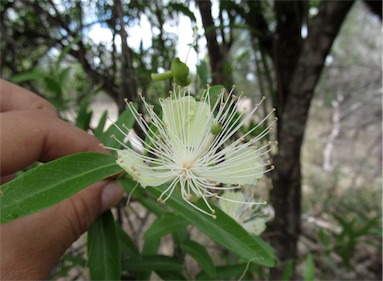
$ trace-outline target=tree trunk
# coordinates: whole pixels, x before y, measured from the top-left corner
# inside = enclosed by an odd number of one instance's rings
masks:
[[[136,84],[134,72],[132,64],[132,51],[129,47],[127,43],[127,39],[128,35],[125,29],[124,14],[122,5],[121,0],[114,1],[115,9],[119,24],[119,34],[121,38],[121,57],[120,80],[119,92],[118,96],[119,102],[117,103],[119,107],[119,113],[125,110],[124,98],[128,98],[129,101],[134,101],[137,95]]]
[[[220,47],[217,40],[217,34],[211,12],[211,4],[210,0],[206,1],[207,0],[196,0],[201,14],[202,21],[205,31],[205,35],[207,42],[207,46],[209,55],[209,59],[212,76],[212,81],[213,85],[218,84],[224,85],[224,69],[223,71],[224,59]]]
[[[322,1],[318,13],[308,24],[309,33],[304,43],[296,64],[292,66],[281,62],[277,62],[282,68],[277,70],[278,81],[283,85],[284,91],[278,91],[278,96],[283,105],[280,109],[279,115],[278,138],[279,143],[278,152],[274,157],[275,170],[272,175],[273,187],[271,194],[271,201],[275,210],[275,218],[270,227],[272,234],[271,242],[282,263],[289,260],[294,260],[297,256],[297,244],[300,233],[301,199],[301,165],[300,160],[302,143],[311,100],[327,56],[345,18],[354,1]],[[272,279],[280,279],[284,268],[278,268],[272,272]],[[288,72],[294,69],[293,75],[278,75],[279,72]],[[279,59],[283,61],[283,57],[277,55]],[[294,49],[294,44],[289,47]]]

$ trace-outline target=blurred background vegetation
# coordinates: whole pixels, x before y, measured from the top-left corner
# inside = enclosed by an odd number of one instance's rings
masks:
[[[268,272],[259,272],[259,279],[301,279],[307,265],[307,256],[312,257],[316,279],[329,280],[382,280],[382,254],[381,226],[382,180],[382,32],[382,1],[274,1],[268,0],[250,1],[238,0],[234,1],[110,0],[1,0],[1,77],[23,86],[46,98],[58,108],[62,117],[89,131],[96,127],[104,110],[114,120],[124,109],[124,97],[136,102],[139,91],[150,100],[165,96],[171,87],[171,81],[151,82],[150,74],[167,70],[176,55],[191,68],[191,88],[201,91],[207,83],[223,85],[229,89],[234,84],[255,102],[263,96],[268,97],[266,105],[259,114],[264,114],[275,106],[279,120],[273,137],[279,141],[278,149],[272,156],[276,169],[264,183],[270,192],[269,198],[276,216],[262,236],[273,245],[280,259],[279,267]],[[139,240],[150,218],[149,212],[134,205],[129,207],[119,206],[117,217],[135,241]],[[78,250],[74,244],[72,254]]]

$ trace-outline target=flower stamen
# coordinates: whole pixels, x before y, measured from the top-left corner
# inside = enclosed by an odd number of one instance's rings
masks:
[[[123,168],[143,187],[150,186],[158,186],[169,183],[158,198],[159,202],[164,203],[169,199],[174,191],[179,189],[182,198],[192,207],[205,214],[215,218],[215,211],[207,199],[212,198],[227,200],[216,192],[239,189],[244,185],[254,185],[262,175],[274,169],[274,166],[264,160],[266,156],[275,146],[277,142],[261,142],[270,132],[277,119],[269,120],[274,114],[274,109],[245,133],[232,140],[244,125],[254,121],[254,114],[264,101],[265,97],[250,110],[246,105],[246,112],[242,112],[237,109],[244,104],[246,97],[242,94],[234,96],[234,86],[228,93],[224,88],[218,96],[215,103],[211,105],[210,86],[209,84],[197,101],[190,93],[176,86],[169,93],[169,98],[159,99],[162,110],[162,119],[155,113],[153,105],[147,103],[141,92],[139,96],[148,115],[139,113],[133,103],[125,99],[126,104],[147,139],[145,140],[136,135],[124,123],[120,128],[117,124],[113,124],[125,139],[119,140],[116,136],[112,136],[123,149],[109,148],[117,151],[118,156],[117,163]],[[194,202],[201,197],[207,210],[198,206]],[[246,202],[255,205],[263,204],[263,202]],[[228,200],[234,203],[244,203],[236,200]],[[256,130],[260,131],[256,136],[252,136]],[[138,147],[143,153],[135,152]],[[124,144],[127,140],[131,145]],[[259,148],[255,146],[260,143]]]

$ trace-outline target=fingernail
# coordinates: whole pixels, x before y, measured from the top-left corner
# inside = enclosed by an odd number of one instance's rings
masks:
[[[110,182],[103,188],[101,196],[101,210],[104,211],[116,205],[122,198],[123,194],[123,190],[121,186],[116,182]]]

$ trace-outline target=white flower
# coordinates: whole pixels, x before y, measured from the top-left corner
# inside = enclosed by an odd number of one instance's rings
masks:
[[[251,194],[248,192],[237,191],[237,192],[229,190],[224,192],[224,194],[220,197],[225,200],[220,200],[220,206],[222,210],[230,216],[245,229],[250,233],[257,235],[260,235],[266,228],[266,223],[272,219],[274,215],[274,209],[270,206],[266,206],[258,207],[254,208],[248,198],[252,198]],[[236,202],[244,202],[241,204],[230,204],[233,200]]]
[[[211,108],[210,86],[203,92],[202,97],[198,100],[191,96],[189,92],[179,87],[175,87],[168,98],[159,100],[162,108],[162,119],[154,112],[153,107],[146,102],[144,97],[140,95],[149,116],[148,121],[136,110],[131,102],[127,102],[127,106],[132,112],[138,124],[146,135],[147,140],[128,138],[129,129],[124,126],[119,129],[130,141],[131,147],[119,140],[125,149],[117,150],[117,163],[136,181],[143,187],[150,186],[159,186],[169,182],[168,186],[157,200],[164,202],[169,198],[175,189],[179,190],[183,199],[192,206],[200,211],[213,217],[215,212],[206,200],[211,197],[220,197],[217,192],[239,188],[243,185],[254,185],[263,174],[274,168],[264,161],[264,156],[271,148],[271,142],[256,147],[260,140],[267,135],[274,121],[270,122],[257,137],[244,141],[252,132],[260,127],[273,113],[272,111],[254,127],[241,137],[231,142],[231,140],[242,126],[250,121],[260,104],[245,114],[237,112],[237,106],[243,102],[243,96],[237,97],[230,93],[223,91],[218,95],[217,100]],[[193,204],[198,197],[202,199],[208,207],[211,214]],[[144,153],[139,153],[131,148],[138,146],[143,147]]]

